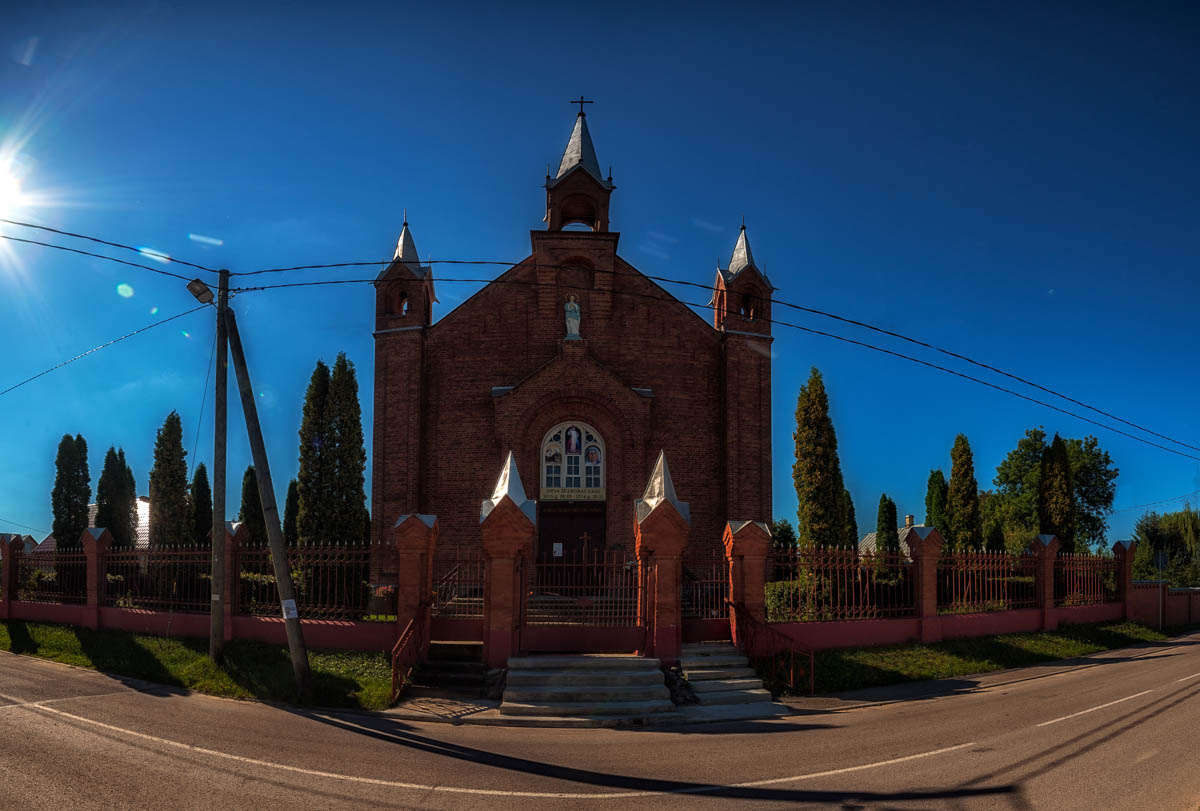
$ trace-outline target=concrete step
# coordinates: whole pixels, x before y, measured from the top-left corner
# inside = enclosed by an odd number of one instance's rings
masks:
[[[511,687],[522,686],[554,685],[569,686],[573,685],[622,686],[664,685],[663,673],[657,669],[621,670],[614,669],[554,671],[544,669],[516,670],[509,669],[505,682]]]
[[[737,655],[737,649],[731,642],[725,641],[712,641],[714,642],[684,643],[681,647],[681,656],[686,657],[713,655]]]
[[[728,667],[745,667],[748,663],[747,657],[736,654],[726,654],[724,655],[689,656],[681,656],[680,663],[684,670],[699,668]]]
[[[759,702],[771,702],[771,693],[761,687],[751,689],[736,689],[730,690],[698,693],[697,698],[700,704],[709,705],[743,704]]]
[[[449,660],[428,660],[420,664],[420,668],[449,673],[477,673],[482,674],[486,672],[486,668],[484,664],[480,662],[461,661]]]
[[[670,691],[661,681],[656,685],[623,686],[619,687],[600,685],[579,685],[563,687],[537,686],[528,686],[516,687],[507,684],[504,696],[505,702],[513,702],[526,704],[558,704],[564,702],[581,702],[626,703],[632,701],[648,701],[661,700],[670,701]]]
[[[762,687],[762,681],[757,678],[746,678],[742,679],[688,680],[692,689],[696,694],[744,689],[758,689]]]
[[[429,645],[428,659],[439,661],[464,661],[482,663],[482,642],[467,642],[431,641]]]
[[[615,702],[564,702],[531,704],[505,701],[499,706],[500,715],[531,716],[554,716],[577,717],[610,716],[640,717],[663,713],[675,713],[675,705],[668,699],[658,700]]]
[[[582,654],[580,655],[557,655],[514,657],[509,659],[507,663],[510,673],[514,670],[590,670],[658,670],[660,666],[659,660],[635,656],[599,654]]]
[[[696,681],[734,679],[757,678],[757,675],[753,669],[748,667],[703,667],[698,669],[690,670],[685,668],[684,675],[690,681]]]

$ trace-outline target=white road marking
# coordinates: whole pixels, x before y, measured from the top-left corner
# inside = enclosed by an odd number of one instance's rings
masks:
[[[822,778],[888,766],[957,751],[977,744],[972,742],[906,756],[865,764],[788,777],[775,778],[725,785],[688,786],[684,788],[662,791],[610,792],[541,792],[483,789],[414,783],[348,775],[310,769],[227,753],[127,729],[72,714],[50,707],[35,703],[25,705],[28,709],[43,711],[125,735],[198,753],[265,768],[356,783],[427,792],[548,799],[606,800],[640,798],[671,794],[691,794],[716,792],[730,789],[754,787]],[[8,698],[0,693],[0,698]]]
[[[1189,676],[1176,680],[1176,683],[1187,681],[1194,678],[1200,676],[1200,673],[1196,673]]]
[[[1043,727],[1112,706],[1147,694],[1154,690],[1146,690],[1139,693],[1120,699],[1051,720],[1038,724],[1037,727]]]
[[[49,703],[91,698],[95,698],[129,694],[136,691],[128,690],[123,690],[105,693],[71,696],[63,697],[55,699],[48,699],[36,701],[24,701],[18,698],[2,694],[0,694],[0,698],[7,700],[14,702],[6,705],[0,705],[0,710],[11,708],[28,707],[34,707]]]

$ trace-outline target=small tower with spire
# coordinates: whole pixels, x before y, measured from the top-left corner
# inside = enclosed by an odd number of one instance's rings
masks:
[[[392,260],[376,278],[376,331],[408,326],[428,327],[432,322],[432,304],[437,301],[433,281],[432,266],[421,265],[405,210],[401,231]]]
[[[555,175],[546,177],[547,209],[545,220],[550,231],[561,231],[567,225],[574,223],[584,224],[594,232],[607,232],[609,228],[609,198],[614,187],[610,172],[607,179],[602,174],[586,121],[583,105],[592,102],[581,99],[571,102],[581,105],[574,126]]]
[[[754,263],[744,219],[727,268],[717,267],[712,299],[714,327],[720,330],[732,330],[769,335],[771,331],[771,294],[774,289],[766,275]]]

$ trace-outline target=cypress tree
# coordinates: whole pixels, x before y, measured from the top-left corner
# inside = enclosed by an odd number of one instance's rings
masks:
[[[249,545],[260,546],[266,546],[268,542],[266,523],[254,468],[252,464],[245,471],[242,483],[241,504],[237,519],[245,525],[249,539]]]
[[[948,489],[948,484],[942,471],[939,469],[931,471],[927,483],[927,491],[925,501],[925,507],[926,511],[925,524],[936,528],[943,534],[947,533],[946,518],[946,504]]]
[[[356,375],[354,366],[342,351],[337,357],[331,373],[327,404],[329,440],[326,444],[326,471],[330,478],[332,512],[326,524],[334,534],[330,540],[358,543],[365,541],[369,534],[369,516],[366,509],[365,480],[366,456]]]
[[[1061,551],[1069,553],[1075,551],[1076,518],[1075,514],[1073,481],[1067,445],[1057,433],[1042,453],[1038,502],[1039,532],[1058,536]]]
[[[201,462],[196,467],[190,488],[189,497],[189,504],[191,512],[191,542],[196,546],[208,546],[213,522],[213,512],[212,495],[205,464]]]
[[[138,512],[138,505],[136,481],[132,469],[128,464],[122,448],[118,448],[118,462],[123,471],[123,492],[129,512],[130,538],[130,545],[135,547],[137,538],[137,531],[140,524],[140,518]]]
[[[191,514],[188,508],[188,491],[186,455],[182,442],[182,427],[179,415],[173,410],[166,418],[156,437],[153,466],[150,473],[149,482],[150,512],[149,543],[151,547],[184,545],[191,541],[194,527]]]
[[[832,548],[841,546],[845,542],[846,522],[843,513],[844,488],[837,448],[837,439],[829,413],[829,401],[820,372],[814,366],[807,384],[801,388],[797,400],[793,478],[797,496],[798,542],[801,548]]]
[[[286,547],[297,547],[299,534],[298,518],[299,506],[298,483],[296,479],[292,479],[289,484],[286,497],[283,524],[283,536]]]
[[[328,367],[318,359],[306,393],[299,436],[298,505],[298,541],[301,546],[331,538],[328,521],[332,512],[330,501],[331,491],[327,465],[327,449],[330,436],[328,408],[330,373]]]
[[[979,550],[982,545],[982,529],[977,482],[975,477],[972,451],[965,435],[958,433],[951,451],[951,476],[948,484],[945,517],[947,534],[945,539],[951,548],[961,550]]]
[[[113,547],[118,548],[131,548],[133,544],[134,530],[132,520],[136,513],[128,482],[128,467],[124,461],[123,451],[119,456],[115,447],[110,447],[106,454],[101,474],[98,480],[96,495],[97,503],[95,526],[108,529],[113,538]]]
[[[895,503],[885,494],[881,494],[877,515],[876,540],[876,550],[882,554],[894,555],[900,553],[900,543],[897,524],[897,509]]]
[[[90,477],[87,464],[87,445],[82,436],[78,434],[73,438],[68,434],[63,436],[59,444],[56,459],[56,476],[51,496],[53,521],[52,532],[60,550],[77,550],[81,548],[81,536],[88,526],[88,504],[90,500]]]
[[[859,534],[853,500],[849,490],[844,488],[842,504],[844,524],[843,548],[851,550],[858,548]]]

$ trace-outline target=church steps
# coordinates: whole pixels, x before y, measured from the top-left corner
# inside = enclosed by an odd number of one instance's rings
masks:
[[[694,693],[708,693],[724,691],[735,689],[757,689],[762,687],[761,679],[756,678],[730,679],[714,679],[708,680],[688,679]]]
[[[598,716],[618,716],[632,718],[651,716],[660,713],[674,713],[676,708],[669,698],[658,700],[628,701],[605,701],[559,702],[544,704],[526,704],[504,701],[499,709],[501,715],[530,716],[549,716],[582,718]]]
[[[699,704],[709,706],[736,705],[748,705],[771,701],[771,693],[763,688],[762,682],[753,669],[747,666],[747,659],[738,653],[734,645],[728,642],[710,642],[694,644],[685,644],[681,651],[681,667]]]
[[[684,674],[689,682],[709,680],[750,679],[757,678],[757,674],[752,668],[746,667],[738,668],[712,668],[696,670],[685,670]]]
[[[506,682],[510,687],[524,686],[590,684],[618,687],[625,686],[663,685],[663,677],[660,670],[606,670],[599,672],[587,670],[567,671],[527,670],[510,670],[507,675]]]
[[[701,693],[697,695],[698,703],[705,705],[746,704],[761,702],[770,702],[772,698],[770,692],[760,686],[756,688],[739,688]]]
[[[593,654],[579,654],[575,655],[555,655],[512,657],[507,661],[510,672],[514,670],[607,670],[659,670],[660,663],[658,659],[627,655]]]
[[[683,670],[696,669],[709,669],[719,667],[746,667],[748,663],[747,657],[736,654],[692,656],[685,652],[681,657],[680,663]]]
[[[657,659],[620,655],[587,654],[514,657],[509,659],[504,695],[499,711],[501,715],[520,717],[626,719],[633,722],[676,712]]]
[[[555,687],[538,685],[516,688],[511,685],[507,686],[504,697],[506,702],[530,704],[555,704],[563,702],[581,702],[670,701],[670,692],[660,677],[658,684],[629,686],[594,685],[562,686]]]

